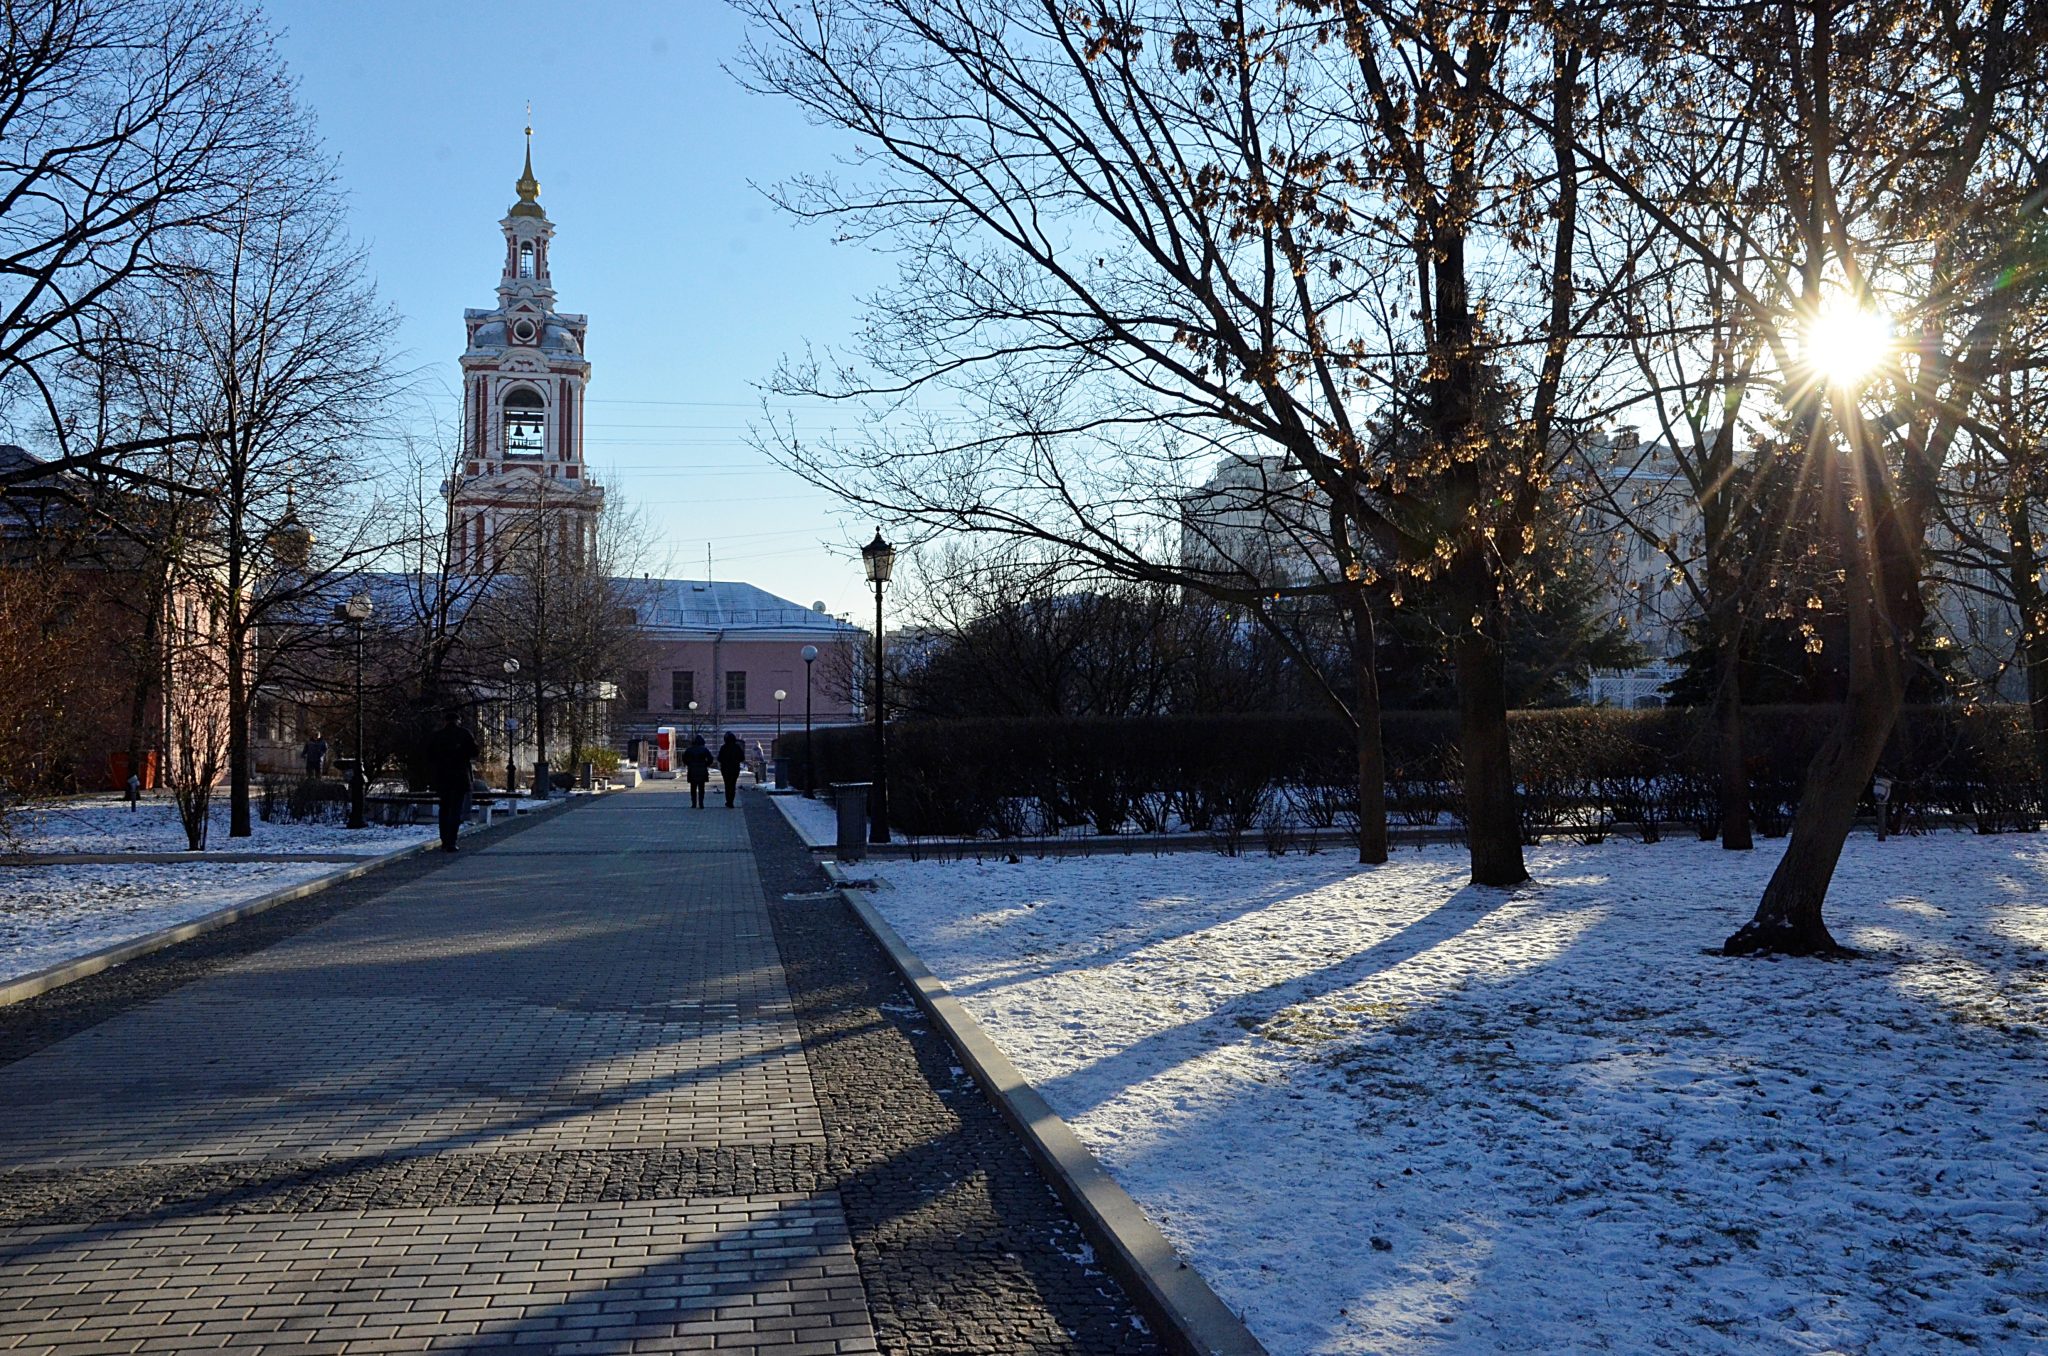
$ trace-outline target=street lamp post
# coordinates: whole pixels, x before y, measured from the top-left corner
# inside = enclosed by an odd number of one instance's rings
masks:
[[[805,687],[805,731],[806,737],[802,779],[805,798],[814,798],[814,788],[812,770],[812,667],[820,652],[815,645],[805,645],[799,653],[805,665],[806,680]]]
[[[786,690],[777,688],[773,694],[776,704],[776,719],[775,742],[771,747],[773,751],[771,756],[776,759],[780,759],[779,742],[782,732],[783,704],[788,695]],[[776,785],[781,786],[781,780],[778,774]],[[779,767],[779,763],[771,765]]]
[[[364,746],[363,627],[373,614],[373,601],[367,591],[359,591],[334,609],[337,619],[350,623],[354,628],[355,670],[354,679],[355,715],[354,762],[350,783],[350,811],[347,827],[353,830],[367,828],[366,807],[367,791]]]
[[[516,748],[515,743],[519,722],[512,708],[515,679],[520,670],[520,663],[516,658],[508,657],[503,661],[502,668],[506,676],[507,706],[503,724],[507,739],[507,774],[506,781],[508,794],[517,796]]]
[[[887,802],[887,760],[883,660],[883,593],[893,571],[894,549],[883,538],[878,528],[873,540],[861,550],[867,579],[873,585],[875,594],[874,681],[875,773],[870,798],[870,842],[878,844],[890,842]]]

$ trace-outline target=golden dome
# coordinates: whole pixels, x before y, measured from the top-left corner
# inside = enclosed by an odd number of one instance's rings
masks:
[[[522,174],[515,186],[519,201],[509,210],[512,216],[545,216],[537,202],[540,186],[533,173],[531,162],[531,126],[526,129],[526,155]]]

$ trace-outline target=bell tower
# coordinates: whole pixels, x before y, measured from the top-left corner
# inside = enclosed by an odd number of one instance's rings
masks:
[[[554,226],[539,203],[540,186],[533,173],[530,127],[526,129],[525,163],[515,186],[516,199],[499,223],[506,245],[495,309],[464,311],[467,345],[459,363],[463,372],[462,457],[448,491],[451,502],[451,557],[457,571],[478,574],[532,568],[545,561],[579,559],[593,551],[604,491],[590,480],[583,455],[584,393],[592,370],[584,355],[586,316],[557,312],[550,268]]]

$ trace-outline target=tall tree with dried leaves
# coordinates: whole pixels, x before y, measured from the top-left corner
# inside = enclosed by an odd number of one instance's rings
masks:
[[[1441,581],[1467,615],[1456,652],[1473,879],[1495,885],[1525,879],[1505,720],[1504,605],[1555,457],[1579,324],[1579,168],[1557,154],[1573,137],[1508,136],[1485,95],[1510,77],[1572,119],[1590,55],[1534,22],[1494,25],[1490,6],[1423,3],[1392,20],[1361,5],[1139,0],[1078,5],[977,0],[740,0],[762,35],[746,61],[749,81],[854,134],[857,181],[813,176],[779,192],[787,209],[897,253],[902,262],[849,361],[792,363],[776,380],[780,392],[860,401],[869,434],[817,441],[778,428],[772,442],[789,465],[854,501],[927,528],[1034,538],[1108,573],[1194,588],[1272,621],[1272,603],[1325,596],[1351,619],[1350,682],[1321,685],[1358,731],[1362,861],[1385,859],[1385,822],[1372,593],[1408,577]],[[1268,492],[1250,508],[1302,542],[1284,579],[1185,563],[1186,511],[1221,465]],[[1485,79],[1436,58],[1409,26],[1454,34]],[[1482,388],[1492,387],[1505,417],[1481,419]]]

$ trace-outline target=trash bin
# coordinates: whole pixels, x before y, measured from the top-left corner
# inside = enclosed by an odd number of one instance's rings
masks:
[[[843,862],[861,861],[865,859],[868,830],[868,800],[872,784],[867,782],[834,783],[832,787],[837,815],[837,859]]]
[[[790,785],[789,778],[790,758],[783,755],[776,755],[772,758],[773,784],[776,789],[787,789]]]

